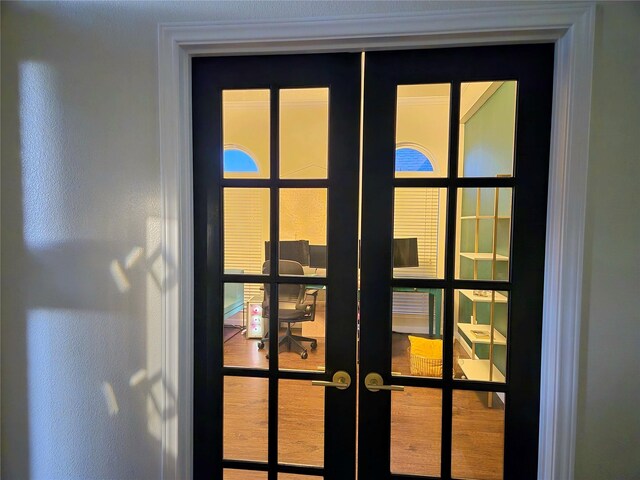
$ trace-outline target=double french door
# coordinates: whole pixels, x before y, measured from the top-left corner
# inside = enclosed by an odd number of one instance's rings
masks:
[[[536,477],[543,276],[553,56],[552,44],[389,52],[193,58],[192,68],[194,188],[195,353],[194,364],[194,478],[293,480],[415,478],[532,478]]]

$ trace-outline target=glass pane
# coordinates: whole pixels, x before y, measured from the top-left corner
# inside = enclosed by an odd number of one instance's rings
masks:
[[[263,264],[265,260],[265,242],[269,240],[270,209],[269,189],[263,188],[224,188],[224,271],[228,274],[263,274]]]
[[[394,219],[393,272],[394,278],[444,278],[444,250],[445,244],[447,191],[443,188],[396,188],[394,192]]]
[[[303,89],[280,89],[280,179],[328,179],[328,172],[329,88],[305,88]]]
[[[443,322],[443,289],[394,288],[392,306],[392,374],[431,377],[442,377],[442,367],[443,351],[442,344]]]
[[[405,387],[405,392],[394,392],[391,396],[391,473],[402,474],[424,475],[436,477],[440,477],[441,440],[442,392],[436,389]]]
[[[223,457],[227,459],[261,461],[267,461],[268,436],[268,379],[247,377],[232,377],[226,376],[224,380],[223,421]]]
[[[403,85],[397,87],[396,138],[395,177],[446,177],[448,173],[448,155],[450,104],[450,84],[424,84],[422,85]]]
[[[327,202],[327,188],[288,188],[280,190],[280,242],[279,251],[281,260],[290,260],[298,263],[302,268],[291,265],[287,266],[287,271],[280,271],[280,275],[289,275],[326,276]]]
[[[499,480],[503,478],[504,437],[504,409],[505,393],[500,393],[454,390],[453,395],[452,436],[452,477],[463,479],[490,480]]]
[[[504,291],[469,290],[456,290],[456,306],[455,310],[456,326],[454,340],[454,377],[463,379],[504,383],[507,371],[508,292]]]
[[[265,354],[263,337],[268,330],[268,319],[263,317],[263,308],[265,300],[269,295],[264,293],[268,285],[261,284],[225,283],[224,288],[224,318],[223,327],[224,355],[224,366],[244,367],[264,369],[268,368],[268,360]]]
[[[513,175],[517,81],[506,81],[504,82],[484,82],[462,83],[461,88],[460,123],[459,175],[465,177],[485,177],[508,176]]]
[[[280,330],[278,335],[279,353],[279,369],[307,370],[314,371],[324,370],[325,362],[326,288],[320,285],[304,284],[280,284],[279,289],[279,305],[278,316],[280,323]]]
[[[324,388],[311,386],[311,381],[285,380],[279,380],[278,430],[278,462],[281,463],[320,466],[324,466]]]
[[[269,178],[270,170],[270,90],[224,90],[222,94],[223,102],[223,137],[224,151],[223,155],[224,173],[224,178]]]
[[[459,252],[457,264],[457,278],[475,280],[509,280],[509,265],[511,224],[512,188],[463,188],[458,190],[458,222],[457,247]]]
[[[223,480],[268,480],[268,472],[255,471],[232,469],[223,469]]]

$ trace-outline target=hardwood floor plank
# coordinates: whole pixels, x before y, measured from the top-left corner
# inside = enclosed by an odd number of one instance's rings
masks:
[[[268,476],[267,472],[251,471],[246,470],[230,469],[224,469],[223,474],[223,480],[267,480]]]
[[[504,431],[504,412],[502,402],[494,397],[494,408],[487,408],[487,393],[456,390],[454,394],[453,417],[452,471],[455,477],[494,480],[502,478]],[[404,392],[392,392],[392,449],[390,453],[393,473],[438,476],[440,472],[441,394],[437,389],[407,387]],[[287,463],[322,466],[324,454],[324,389],[311,386],[309,381],[281,380],[279,398],[279,462]],[[224,401],[224,458],[265,461],[267,457],[267,413],[268,379],[248,377],[226,377]],[[246,340],[243,335],[237,335],[224,344],[226,365],[256,368],[269,368],[265,350],[257,350],[257,340]],[[281,352],[279,362],[290,368],[316,371],[324,362],[325,341],[319,337],[316,351],[309,350],[309,358],[303,359],[294,352]],[[404,374],[409,374],[408,341],[405,334],[393,334],[393,367]],[[233,471],[227,468],[223,480],[266,480],[265,472]],[[282,480],[314,479],[318,477],[287,474],[279,474]],[[468,355],[456,344],[453,351],[462,358]]]

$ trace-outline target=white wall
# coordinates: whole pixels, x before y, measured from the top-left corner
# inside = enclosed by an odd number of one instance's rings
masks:
[[[159,380],[160,312],[157,263],[160,172],[157,159],[157,128],[156,69],[154,29],[149,24],[137,36],[131,27],[103,18],[99,8],[88,9],[72,5],[2,5],[2,458],[3,479],[110,478],[158,478],[160,470],[159,416],[172,414],[153,402],[163,394]]]
[[[600,7],[596,31],[589,164],[583,313],[576,463],[576,479],[640,479],[640,378],[640,231],[640,93],[640,2],[622,4],[606,3]]]
[[[173,388],[158,382],[160,332],[158,282],[171,281],[171,259],[167,259],[167,272],[158,272],[159,163],[158,159],[157,22],[197,20],[235,20],[427,10],[433,8],[457,8],[466,4],[411,2],[224,2],[200,3],[170,2],[2,3],[2,260],[2,478],[159,478],[160,470],[159,416],[170,417]],[[638,195],[634,180],[638,178],[638,48],[629,46],[623,37],[639,30],[637,6],[606,5],[599,18],[590,173],[584,317],[577,471],[581,478],[622,478],[622,472],[639,472],[637,457],[623,452],[638,442],[638,382],[630,369],[639,359],[638,316]],[[170,398],[167,405],[157,404],[164,393]],[[136,246],[144,249],[136,262]],[[610,77],[616,88],[605,83]]]

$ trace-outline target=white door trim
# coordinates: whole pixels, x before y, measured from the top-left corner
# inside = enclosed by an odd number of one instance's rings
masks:
[[[167,388],[177,392],[177,415],[165,420],[163,435],[163,479],[188,479],[192,477],[193,323],[193,248],[190,92],[190,57],[203,54],[236,55],[251,53],[293,53],[331,51],[350,51],[550,41],[556,42],[551,156],[546,248],[539,457],[539,479],[573,479],[576,421],[577,385],[582,275],[594,31],[596,7],[593,3],[542,3],[536,6],[479,7],[405,15],[373,15],[263,22],[223,22],[159,24],[159,119],[162,186],[163,254],[167,276],[176,281],[166,282],[162,292],[163,350],[163,375]]]

